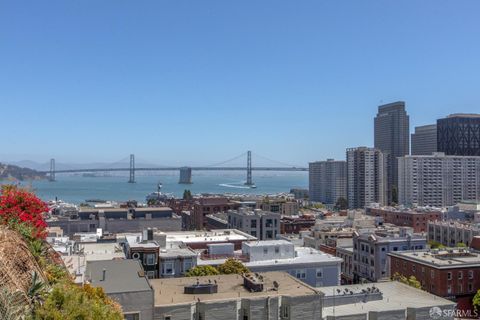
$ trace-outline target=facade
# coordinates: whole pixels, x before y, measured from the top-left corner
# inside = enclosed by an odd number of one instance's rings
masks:
[[[229,210],[227,213],[228,224],[230,229],[237,229],[261,240],[274,240],[280,232],[280,224],[281,214],[263,211],[259,209],[251,210],[241,207],[238,211],[234,210]]]
[[[347,193],[347,166],[345,161],[336,161],[332,159],[328,159],[327,161],[320,161],[309,163],[309,201],[321,202],[332,206],[336,204],[338,198],[347,198],[346,191]]]
[[[347,149],[347,198],[349,207],[353,209],[366,207],[373,203],[378,203],[385,206],[387,200],[387,161],[383,154],[379,149],[362,147]]]
[[[280,234],[299,234],[301,231],[308,230],[316,224],[316,220],[313,216],[309,215],[305,215],[301,216],[282,216],[280,223]]]
[[[437,120],[437,146],[438,152],[443,152],[447,155],[466,156],[480,156],[480,114],[452,114],[445,118]]]
[[[408,206],[414,205],[421,206],[445,207],[454,205],[464,200],[480,200],[480,157],[467,156],[449,156],[442,153],[436,153],[432,155],[406,156],[398,159],[399,163],[399,203]]]
[[[387,257],[388,252],[412,250],[420,250],[425,249],[427,244],[425,236],[415,235],[408,231],[405,227],[400,234],[394,235],[385,235],[381,236],[373,233],[360,234],[355,231],[353,241],[354,265],[354,282],[365,280],[375,282],[381,279],[388,279],[390,276],[390,268]]]
[[[387,203],[397,200],[392,198],[394,195],[394,190],[398,185],[398,169],[397,158],[402,157],[409,154],[410,148],[409,139],[410,141],[409,121],[409,117],[405,110],[405,102],[400,101],[379,106],[377,115],[374,120],[374,147],[382,152],[387,160]]]
[[[436,123],[432,125],[427,125],[415,127],[415,132],[411,134],[411,155],[430,155],[438,151],[437,148],[437,128]]]
[[[235,209],[239,207],[239,205],[232,202],[226,197],[206,197],[204,198],[200,198],[195,201],[193,205],[193,210],[190,214],[190,218],[189,222],[185,226],[185,230],[201,230],[206,228],[206,224],[205,215],[212,214],[220,212],[226,212],[231,209]]]
[[[291,201],[283,199],[266,199],[257,205],[257,208],[265,211],[282,214],[283,215],[287,215],[291,216],[293,215],[297,215],[299,211],[299,203],[295,201]]]
[[[135,320],[139,319],[146,320],[154,320],[154,292],[149,282],[144,275],[142,267],[138,260],[110,260],[108,261],[93,261],[87,262],[86,273],[88,282],[94,287],[101,287],[108,296],[120,304],[126,320]]]
[[[389,223],[398,226],[411,227],[415,233],[427,232],[427,225],[429,221],[433,221],[442,220],[442,212],[438,210],[434,210],[426,208],[422,209],[421,208],[411,209],[399,209],[392,207],[382,207],[378,208],[374,207],[366,207],[366,214],[375,217],[381,217],[384,223]]]
[[[462,310],[466,310],[471,309],[471,301],[480,286],[480,255],[475,252],[470,252],[463,248],[458,249],[397,252],[393,252],[389,254],[392,275],[396,273],[409,277],[413,276],[422,284],[422,289],[438,296],[450,299],[458,303],[458,307]]]
[[[477,224],[448,220],[450,221],[434,221],[428,223],[428,240],[437,242],[447,247],[456,247],[460,243],[470,246],[473,238],[476,236],[480,236],[480,226]]]
[[[353,271],[354,269],[354,258],[353,247],[338,247],[337,245],[336,250],[336,256],[342,259],[341,268],[341,283],[344,284],[351,284],[353,283],[354,275]]]
[[[311,248],[299,247],[295,247],[294,244],[286,240],[272,240],[268,241],[260,241],[244,242],[242,245],[242,251],[240,255],[229,248],[223,248],[225,249],[220,256],[210,252],[198,261],[198,265],[221,265],[227,258],[232,257],[241,260],[248,269],[252,272],[261,272],[282,271],[313,287],[336,285],[340,284],[340,269],[342,260],[336,257]]]
[[[268,272],[263,274],[229,275],[153,280],[151,282],[155,292],[155,319],[188,320],[197,319],[260,320],[322,320],[321,292],[282,272]]]

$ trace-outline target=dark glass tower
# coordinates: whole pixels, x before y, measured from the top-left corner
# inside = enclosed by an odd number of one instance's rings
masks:
[[[437,146],[438,152],[443,152],[447,155],[470,156],[480,156],[480,114],[452,114],[445,118],[437,120]]]
[[[399,101],[379,106],[377,115],[374,120],[374,147],[382,151],[387,159],[387,194],[388,204],[393,201],[397,202],[398,186],[398,163],[397,158],[402,157],[409,154],[410,147],[409,142],[410,135],[409,128],[409,117],[405,109],[405,102]]]

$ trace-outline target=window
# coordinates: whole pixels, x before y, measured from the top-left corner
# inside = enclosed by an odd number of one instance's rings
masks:
[[[470,293],[473,292],[473,284],[472,283],[468,283],[468,290]]]
[[[416,267],[414,264],[412,267],[412,272],[415,273],[416,271]]]
[[[183,267],[183,271],[186,272],[188,272],[192,267],[192,261],[184,261]]]
[[[460,283],[458,285],[458,293],[463,293],[463,285],[464,284]]]
[[[393,247],[393,251],[398,251],[398,247]]]
[[[306,270],[304,269],[298,269],[300,270],[296,270],[296,277],[299,279],[305,279],[306,277]]]
[[[285,305],[282,305],[281,308],[281,317],[284,319],[289,319],[289,306]]]
[[[174,275],[174,263],[172,262],[164,262],[162,265],[162,275]]]
[[[447,294],[451,294],[452,292],[452,287],[453,286],[449,285],[447,287]]]
[[[147,271],[147,278],[152,279],[156,278],[155,277],[155,271]]]
[[[450,272],[447,273],[447,278],[448,280],[452,280],[452,273]]]
[[[323,269],[316,269],[316,277],[318,278],[322,278],[323,274]]]
[[[155,261],[156,255],[154,254],[145,254],[144,259],[145,261],[143,262],[147,265],[155,265]]]
[[[264,248],[263,249],[263,253],[264,255],[268,254],[268,248],[266,247]]]
[[[468,273],[468,275],[469,279],[473,279],[474,278],[474,274],[473,270],[469,270]]]
[[[435,277],[435,271],[433,270],[431,270],[431,278],[434,279]]]
[[[251,228],[256,228],[257,226],[257,220],[251,220],[251,224],[250,222]]]
[[[138,312],[136,313],[132,313],[124,314],[124,316],[125,320],[140,320],[140,313]]]
[[[250,234],[255,237],[257,237],[257,232],[255,231],[251,231]]]
[[[463,273],[464,272],[460,271],[458,273],[458,279],[461,279],[459,280],[463,279]]]
[[[280,249],[277,245],[275,248],[275,253],[277,253],[277,255],[280,251]]]
[[[267,230],[266,233],[266,239],[273,239],[273,231],[271,230]]]

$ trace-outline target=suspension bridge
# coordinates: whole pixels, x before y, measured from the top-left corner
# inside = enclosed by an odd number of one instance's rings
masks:
[[[55,165],[55,159],[50,159],[50,170],[41,172],[49,175],[48,176],[50,181],[55,181],[56,174],[67,173],[83,173],[106,172],[129,172],[129,178],[128,183],[136,183],[135,173],[139,171],[180,171],[180,183],[191,183],[191,171],[246,171],[246,186],[255,186],[255,185],[252,179],[252,171],[308,171],[308,168],[304,167],[298,167],[257,155],[258,156],[264,159],[282,165],[280,166],[262,166],[254,167],[252,164],[252,151],[247,151],[240,155],[222,162],[207,166],[169,166],[135,167],[135,155],[131,154],[129,157],[129,166],[127,167],[84,168],[78,169],[66,169],[56,170]],[[246,166],[224,166],[228,163],[246,156],[247,160]]]

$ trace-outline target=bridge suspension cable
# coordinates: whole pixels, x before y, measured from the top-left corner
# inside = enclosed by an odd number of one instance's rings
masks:
[[[296,165],[290,164],[275,160],[269,158],[261,155],[257,153],[253,153],[254,156],[268,161],[271,162],[282,165],[283,166],[294,168],[295,167],[299,167]]]
[[[214,167],[223,165],[229,162],[231,162],[239,159],[246,156],[247,154],[247,152],[245,152],[235,157],[221,162],[206,166],[204,167]]]

